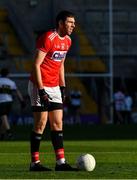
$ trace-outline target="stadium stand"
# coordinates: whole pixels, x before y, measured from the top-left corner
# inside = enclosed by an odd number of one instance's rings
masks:
[[[79,50],[80,61],[79,62],[79,70],[77,71],[82,72],[106,72],[106,67],[104,66],[106,66],[104,62],[99,58],[95,49],[91,42],[88,38],[88,37],[79,25],[78,24],[75,31],[77,36],[78,36]]]
[[[8,16],[6,9],[4,8],[0,8],[0,21],[6,21],[7,19],[7,14]]]
[[[96,54],[95,49],[91,46],[91,42],[89,42],[89,41],[85,34],[82,30],[79,24],[78,26],[77,24],[76,28],[75,33],[76,31],[76,34],[78,37],[80,49],[78,50],[81,52],[79,52],[81,56],[92,56]]]
[[[78,60],[75,58],[69,58],[71,57],[67,58],[66,63],[65,61],[66,67],[66,72],[69,73],[74,72],[72,73],[76,72],[75,73],[77,72],[84,73],[96,73],[100,72],[101,73],[106,72],[106,67],[104,63],[99,59],[97,58],[93,60],[90,59]]]
[[[1,8],[0,11],[0,32],[2,36],[2,40],[5,47],[7,47],[7,49],[6,49],[9,56],[21,56],[25,54],[23,53],[25,53],[21,44],[19,40],[17,35],[15,33],[13,28],[8,20],[8,13],[7,9]]]
[[[81,91],[82,97],[82,102],[81,113],[84,114],[97,114],[97,110],[98,111],[96,102],[94,101],[88,93],[86,88],[83,84],[79,78],[75,77],[71,77],[71,80],[68,76],[66,80],[67,80],[68,87],[67,88],[71,89],[75,89],[76,85],[78,90],[79,89]]]
[[[73,46],[71,52],[68,56],[66,62],[66,72],[69,73],[105,73],[109,72],[109,16],[108,1],[104,0],[77,0],[63,1],[59,4],[57,0],[51,1],[50,0],[44,1],[37,1],[34,7],[29,0],[15,0],[6,1],[2,0],[0,3],[1,6],[0,11],[0,32],[2,35],[1,41],[5,38],[4,34],[9,35],[6,38],[6,47],[9,53],[15,56],[12,62],[14,62],[13,73],[20,72],[25,73],[30,71],[33,58],[29,55],[33,49],[35,39],[31,38],[36,37],[38,33],[46,30],[54,24],[54,18],[57,12],[63,9],[69,9],[76,12],[78,24],[75,34],[77,37],[78,43]],[[115,78],[136,78],[137,72],[136,74],[137,42],[137,12],[135,8],[137,4],[136,0],[119,0],[121,1],[115,0],[113,4],[113,25],[114,59],[114,65],[113,69]],[[86,89],[90,88],[86,84],[74,77],[71,87],[72,85],[77,83],[85,97],[85,104],[89,103],[90,107],[88,113],[98,112],[97,107],[91,93],[89,98]],[[31,49],[30,53],[21,49],[15,49],[22,47],[22,43],[26,50]],[[10,16],[9,20],[11,23],[7,23],[8,12]],[[23,30],[19,34],[19,26]],[[7,65],[10,61],[7,57]],[[84,108],[83,113],[88,112]],[[6,5],[2,7],[2,2]],[[5,7],[8,7],[8,11],[6,11]],[[47,10],[43,12],[43,8]],[[25,31],[28,34],[25,36]],[[18,57],[23,54],[23,57]],[[86,101],[89,99],[90,103]],[[14,21],[16,18],[16,24]]]

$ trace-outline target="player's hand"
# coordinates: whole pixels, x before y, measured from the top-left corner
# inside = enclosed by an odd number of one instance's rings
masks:
[[[60,88],[62,100],[64,102],[66,97],[65,90],[65,86],[60,86]]]
[[[48,95],[50,94],[46,93],[47,92],[43,89],[39,89],[39,93],[41,105],[45,107],[49,105],[50,101],[49,103],[49,99],[52,100],[52,98]]]

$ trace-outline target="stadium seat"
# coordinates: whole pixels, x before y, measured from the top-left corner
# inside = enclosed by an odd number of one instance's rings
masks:
[[[94,73],[99,73],[106,72],[106,67],[104,63],[101,59],[96,59],[94,60],[81,60],[79,63],[79,72],[83,72]]]
[[[88,39],[84,32],[82,30],[80,26],[77,26],[76,29],[76,33],[78,37],[80,49],[80,55],[83,56],[90,56],[95,55],[95,50],[91,45],[91,44]]]
[[[2,41],[3,39],[3,44],[4,44],[6,48],[7,46],[7,51],[8,55],[15,56],[23,56],[25,53],[24,49],[21,44],[13,28],[8,20],[8,11],[5,9],[4,8],[0,8],[0,31],[2,37],[3,35]]]
[[[6,9],[4,8],[0,8],[0,21],[6,21],[7,19],[8,13]]]

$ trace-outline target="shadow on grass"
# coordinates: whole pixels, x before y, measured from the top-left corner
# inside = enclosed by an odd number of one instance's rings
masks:
[[[88,125],[82,124],[84,125],[65,125],[64,128],[64,140],[102,140],[121,139],[137,139],[137,126],[136,124],[122,125]],[[14,126],[12,128],[14,135],[14,139],[12,140],[29,140],[30,138],[30,133],[32,129],[32,126]],[[49,126],[47,126],[46,131],[43,136],[43,139],[50,140],[50,131]]]

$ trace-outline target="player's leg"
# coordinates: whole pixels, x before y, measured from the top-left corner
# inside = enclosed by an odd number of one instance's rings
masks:
[[[31,150],[31,161],[32,163],[36,163],[40,162],[39,155],[39,150],[40,144],[42,137],[43,132],[47,121],[47,112],[33,112],[34,122],[34,127],[31,133],[30,145],[31,147],[30,146]]]
[[[3,125],[3,117],[2,119],[3,115],[1,115],[0,118],[0,140],[4,140],[5,136],[5,127]]]
[[[39,155],[40,142],[41,142],[43,132],[45,128],[47,121],[47,112],[33,112],[34,120],[34,127],[31,133],[30,146],[31,144],[31,158],[30,171],[50,171],[50,169],[41,165]]]
[[[9,124],[7,115],[3,115],[2,117],[1,115],[1,118],[3,122],[3,126],[6,131],[10,129],[10,125]]]
[[[1,103],[1,108],[2,108],[0,113],[1,119],[1,140],[3,135],[3,140],[5,136],[9,139],[11,139],[13,136],[13,134],[12,134],[8,118],[8,116],[10,112],[12,104],[12,102],[4,102],[6,103]]]
[[[8,120],[8,116],[6,115],[2,115],[1,118],[2,122],[2,126],[4,133],[8,135],[8,138],[11,138],[12,136],[10,125]]]
[[[48,110],[47,112],[48,107],[42,107],[41,105],[39,96],[37,88],[30,82],[29,81],[28,90],[31,102],[32,109],[33,113],[34,121],[34,127],[31,133],[30,141],[30,145],[31,157],[30,171],[49,171],[50,169],[45,167],[40,164],[39,153],[40,144],[42,137],[43,132],[47,122]]]
[[[65,163],[64,151],[63,140],[63,136],[62,123],[63,111],[60,109],[56,110],[54,110],[49,112],[49,116],[51,131],[51,138],[55,153],[56,157],[56,161],[58,165]]]
[[[55,170],[58,171],[77,171],[77,168],[75,168],[71,167],[68,163],[66,163],[64,152],[63,139],[63,124],[62,126],[63,122],[62,123],[63,115],[63,110],[61,109],[56,110],[58,109],[54,110],[49,112],[49,116],[51,131],[51,136],[52,142],[54,149],[56,157],[56,163]]]

